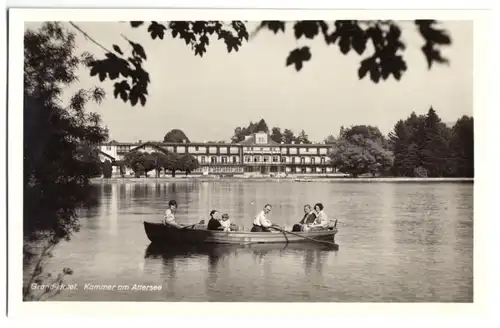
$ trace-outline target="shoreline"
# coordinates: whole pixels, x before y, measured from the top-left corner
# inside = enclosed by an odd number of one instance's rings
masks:
[[[289,177],[285,178],[265,177],[224,177],[218,178],[217,177],[203,177],[159,177],[161,178],[151,177],[147,178],[143,177],[139,178],[127,177],[123,178],[119,177],[106,178],[94,178],[90,179],[91,184],[108,183],[153,183],[158,182],[162,183],[175,182],[226,182],[230,181],[265,182],[311,182],[334,183],[351,183],[368,182],[372,183],[383,182],[392,182],[396,183],[407,182],[413,183],[452,182],[474,182],[474,178],[423,178],[401,177],[379,177],[361,178],[339,177],[317,177],[297,178]]]

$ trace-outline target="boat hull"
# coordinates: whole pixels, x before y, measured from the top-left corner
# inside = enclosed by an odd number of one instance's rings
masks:
[[[152,243],[159,244],[176,244],[180,243],[189,244],[230,244],[241,245],[265,243],[300,243],[311,242],[311,239],[319,241],[327,241],[334,244],[334,238],[337,231],[336,227],[330,230],[307,232],[300,232],[292,234],[283,232],[262,232],[234,231],[228,232],[220,231],[206,230],[206,226],[200,226],[192,228],[183,229],[159,223],[144,222],[144,226],[147,237]]]

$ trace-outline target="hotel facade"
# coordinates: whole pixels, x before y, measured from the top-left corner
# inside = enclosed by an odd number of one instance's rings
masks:
[[[200,167],[191,173],[194,175],[290,175],[328,175],[336,172],[330,163],[329,152],[331,146],[324,144],[287,144],[274,142],[266,132],[259,132],[248,136],[243,141],[234,144],[206,143],[131,143],[110,142],[100,145],[102,161],[107,159],[112,162],[122,160],[125,154],[131,151],[152,152],[160,150],[182,154],[190,154],[198,160]],[[118,174],[119,168],[113,167],[113,173]],[[131,170],[127,169],[126,175],[132,174]]]

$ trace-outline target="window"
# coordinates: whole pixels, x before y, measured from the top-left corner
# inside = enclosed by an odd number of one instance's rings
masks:
[[[237,157],[235,156],[233,156],[232,159],[233,164],[236,164],[237,162]]]
[[[284,156],[282,157],[281,158],[281,162],[284,163],[286,162],[286,157]]]
[[[212,156],[211,159],[211,164],[213,164],[217,163],[217,158],[214,156]]]
[[[109,151],[111,151],[111,146],[108,146],[105,148]]]
[[[221,159],[221,161],[223,164],[227,164],[227,157],[223,156]]]
[[[251,160],[250,156],[245,156],[245,162],[251,162]]]
[[[294,157],[292,157],[292,164],[296,164],[296,158]]]
[[[195,151],[199,151],[199,146],[195,146]]]
[[[278,156],[273,156],[273,162],[278,162],[279,161]]]
[[[264,162],[268,162],[269,159],[268,156],[264,156]]]
[[[315,159],[313,156],[311,159],[311,164],[314,165],[315,163]]]
[[[259,156],[255,156],[254,158],[254,162],[260,162],[260,157]]]
[[[201,157],[201,163],[204,164],[205,164],[205,157],[203,157],[205,156]]]
[[[301,164],[305,164],[305,158],[303,157],[301,157]]]
[[[323,166],[325,163],[325,159],[323,156],[320,161],[320,162]]]

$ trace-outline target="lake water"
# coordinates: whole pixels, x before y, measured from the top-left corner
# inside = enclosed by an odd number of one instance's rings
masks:
[[[101,204],[83,218],[81,230],[70,241],[59,244],[47,269],[55,271],[69,266],[75,273],[65,279],[68,284],[77,284],[77,291],[64,291],[51,300],[90,301],[253,301],[428,302],[473,302],[473,183],[379,183],[343,182],[323,183],[281,181],[277,182],[259,182],[237,181],[155,183],[153,179],[150,183],[118,183],[97,185]],[[249,229],[254,216],[267,203],[274,205],[269,218],[278,224],[291,226],[302,218],[304,204],[323,203],[329,218],[337,218],[339,231],[335,239],[340,248],[335,251],[312,245],[260,245],[244,248],[222,247],[193,251],[153,251],[143,229],[143,220],[160,222],[169,199],[175,199],[179,205],[177,216],[180,223],[194,223],[207,218],[211,208],[229,213],[232,221]],[[134,284],[161,286],[161,290],[153,291],[120,290],[100,291],[87,289],[92,285],[119,285],[133,288]]]

